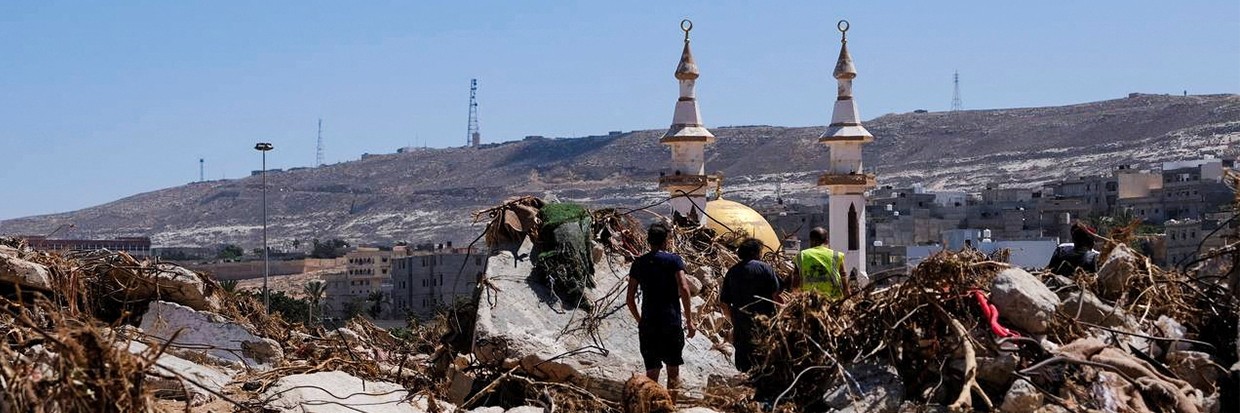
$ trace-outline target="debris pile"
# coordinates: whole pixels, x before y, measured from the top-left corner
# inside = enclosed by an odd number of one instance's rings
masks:
[[[208,276],[165,263],[136,259],[122,252],[46,253],[33,251],[17,240],[0,239],[0,358],[0,411],[105,412],[224,411],[512,412],[683,412],[954,411],[1057,412],[1063,411],[1220,412],[1240,410],[1240,379],[1237,280],[1240,243],[1202,254],[1212,260],[1189,270],[1163,270],[1129,247],[1122,231],[1107,241],[1097,273],[1078,272],[1072,278],[1011,267],[1002,253],[989,256],[973,251],[939,252],[905,273],[886,275],[836,301],[811,293],[788,293],[771,316],[758,319],[760,364],[751,372],[738,372],[732,367],[731,325],[720,309],[719,290],[725,271],[739,261],[731,247],[743,234],[677,228],[672,248],[685,259],[697,336],[686,341],[682,394],[671,393],[642,376],[635,323],[625,310],[623,297],[629,263],[647,250],[644,225],[629,212],[585,209],[524,196],[474,215],[488,226],[480,237],[494,250],[473,301],[445,310],[436,320],[389,332],[360,317],[335,330],[267,313],[257,295],[227,291]],[[796,275],[789,259],[780,251],[763,256],[785,280]]]

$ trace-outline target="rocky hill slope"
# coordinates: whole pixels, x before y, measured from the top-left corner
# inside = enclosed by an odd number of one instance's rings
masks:
[[[339,237],[359,242],[415,241],[472,241],[481,228],[471,225],[471,213],[512,195],[531,194],[586,202],[596,206],[639,206],[662,198],[653,183],[671,155],[658,141],[661,129],[616,135],[565,139],[532,139],[468,148],[427,149],[384,155],[317,168],[269,174],[270,235],[275,246],[298,239]],[[1103,173],[1119,163],[1147,167],[1162,161],[1199,157],[1205,154],[1233,156],[1240,145],[1240,95],[1177,96],[1137,95],[1128,98],[1058,107],[892,114],[865,122],[877,139],[865,151],[867,168],[878,173],[882,185],[907,185],[918,181],[931,188],[975,189],[992,182],[1007,186],[1031,186],[1076,175]],[[75,223],[75,236],[103,237],[149,235],[157,246],[204,246],[227,241],[254,247],[260,236],[260,186],[257,177],[190,184],[133,196],[73,212],[0,221],[0,234],[45,233],[63,223]],[[778,184],[785,198],[804,204],[820,204],[825,196],[813,187],[815,176],[826,164],[827,150],[815,140],[824,127],[741,126],[712,129],[719,139],[708,151],[707,169],[725,174],[725,196],[760,206],[772,204]]]

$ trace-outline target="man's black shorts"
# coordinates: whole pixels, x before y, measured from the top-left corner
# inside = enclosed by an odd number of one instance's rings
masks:
[[[640,350],[646,370],[660,369],[665,364],[669,366],[678,366],[684,364],[682,353],[685,343],[684,329],[678,325],[669,325],[667,326],[639,326],[639,340]]]

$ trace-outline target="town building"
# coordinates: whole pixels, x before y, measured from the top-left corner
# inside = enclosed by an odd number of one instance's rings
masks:
[[[458,249],[397,258],[393,260],[392,273],[392,281],[393,287],[391,296],[394,315],[401,317],[413,317],[425,320],[434,316],[436,310],[459,301],[472,299],[481,275],[486,271],[487,256],[465,249]]]
[[[876,175],[864,173],[862,159],[862,145],[873,141],[873,136],[862,126],[852,91],[853,81],[858,74],[848,50],[846,35],[848,24],[845,20],[836,24],[841,33],[841,48],[833,74],[839,86],[831,123],[819,140],[830,148],[828,170],[818,178],[818,185],[827,189],[830,195],[828,201],[829,245],[832,250],[843,252],[845,259],[845,272],[865,274],[867,262],[866,245],[866,191],[876,186]]]
[[[44,236],[25,235],[16,237],[24,240],[32,249],[40,251],[83,251],[106,250],[118,252],[124,252],[136,258],[145,258],[151,256],[151,241],[149,237],[120,237],[112,239],[49,239]]]
[[[389,314],[392,285],[392,263],[394,259],[408,256],[411,251],[405,246],[397,246],[392,248],[360,247],[345,254],[346,266],[345,272],[325,276],[325,297],[324,314],[333,317],[344,317],[374,304],[372,298],[378,298],[373,294],[378,293],[383,295],[383,301],[380,305],[385,308],[384,315]]]

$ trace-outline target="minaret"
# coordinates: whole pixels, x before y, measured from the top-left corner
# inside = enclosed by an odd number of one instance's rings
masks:
[[[829,248],[845,253],[845,270],[851,274],[854,269],[864,276],[866,269],[866,191],[876,186],[876,176],[863,172],[862,155],[862,145],[872,141],[873,137],[861,124],[852,92],[852,83],[857,74],[846,45],[846,32],[849,28],[848,21],[842,20],[836,25],[842,35],[840,55],[833,74],[838,83],[838,95],[829,127],[819,140],[830,147],[829,168],[818,180],[818,185],[827,187],[829,194]]]
[[[692,22],[686,19],[681,21],[681,28],[685,33],[682,55],[674,75],[680,86],[680,95],[676,105],[672,125],[659,142],[670,146],[672,151],[672,169],[670,173],[662,172],[659,181],[659,188],[667,190],[670,194],[674,220],[679,223],[700,223],[704,213],[708,188],[718,182],[718,177],[705,174],[704,159],[705,145],[714,141],[715,137],[702,123],[695,96],[695,81],[699,76],[699,72],[690,50],[689,32],[692,28]]]

